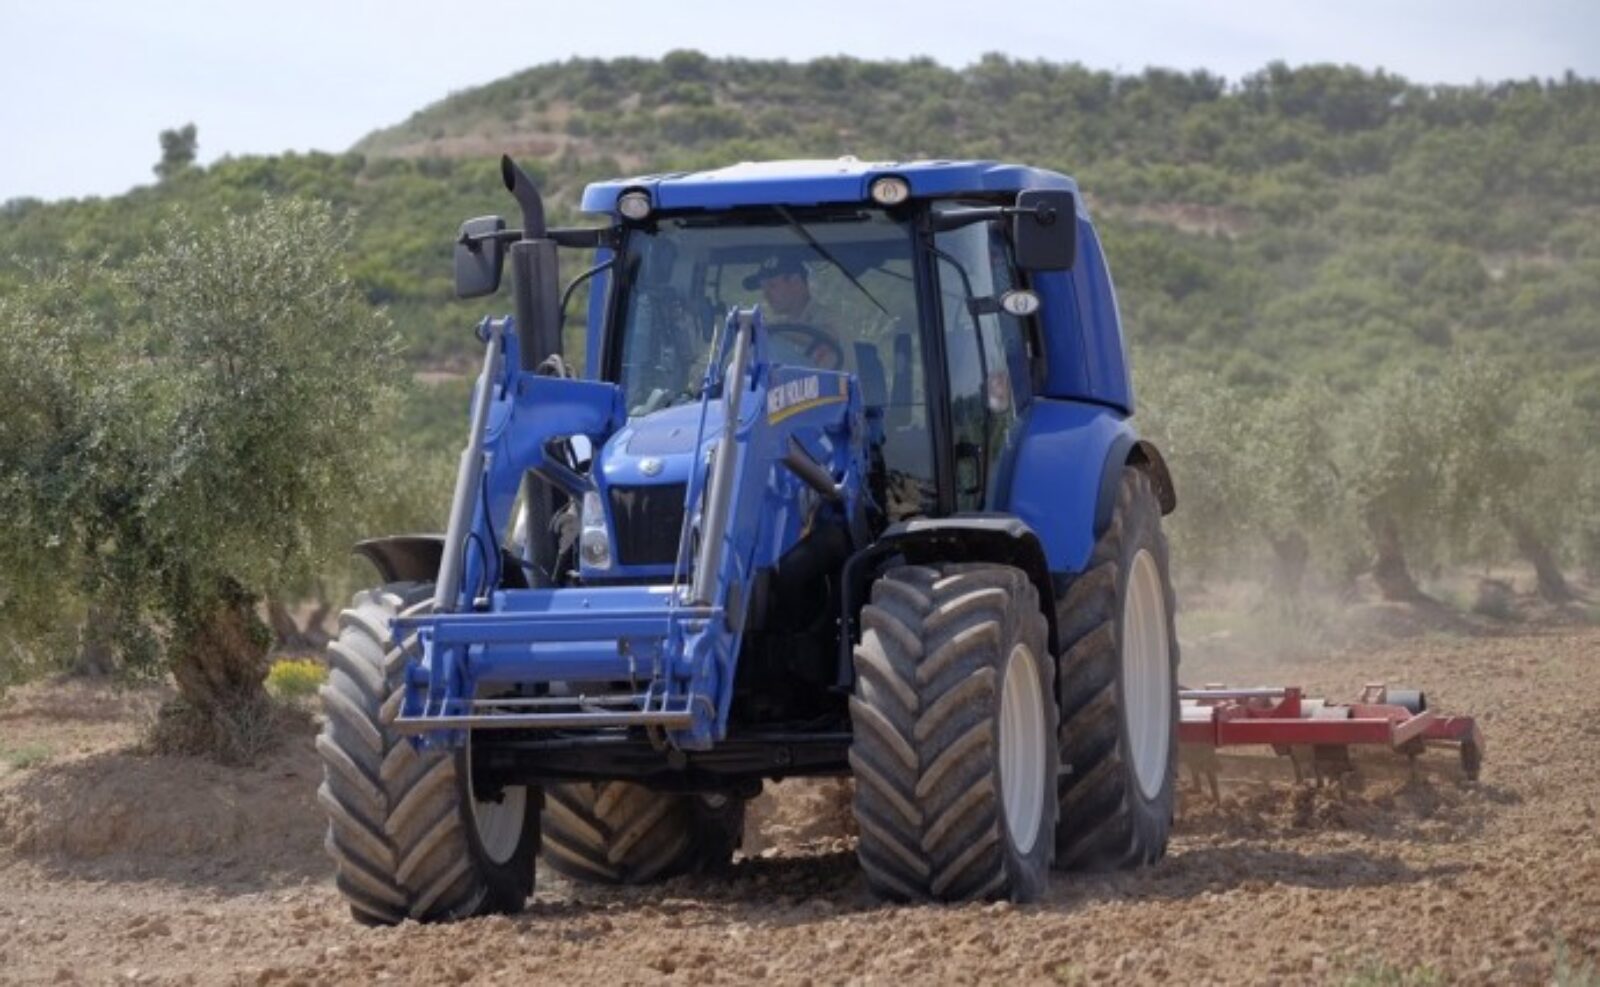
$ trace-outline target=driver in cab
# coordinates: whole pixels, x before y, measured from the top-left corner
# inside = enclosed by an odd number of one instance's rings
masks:
[[[780,255],[769,259],[757,270],[742,281],[746,290],[760,289],[763,297],[763,313],[775,359],[784,363],[807,365],[826,370],[844,369],[845,356],[840,334],[841,317],[836,312],[816,299],[811,293],[807,268],[797,257]]]

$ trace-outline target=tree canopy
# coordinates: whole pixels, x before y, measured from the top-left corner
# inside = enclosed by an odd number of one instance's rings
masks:
[[[158,135],[162,153],[160,159],[152,170],[160,180],[169,180],[194,164],[198,148],[197,129],[192,122],[180,128],[165,130]]]
[[[204,707],[258,694],[265,665],[227,664],[235,656],[266,653],[253,605],[262,595],[299,587],[328,564],[382,487],[385,411],[395,386],[395,344],[389,323],[344,274],[348,243],[328,206],[296,200],[269,200],[253,211],[201,219],[179,211],[162,224],[158,240],[117,269],[87,263],[35,278],[0,299],[0,389],[21,399],[0,430],[0,626],[12,639],[81,625],[89,647],[108,647],[134,668],[169,657],[186,697]]]

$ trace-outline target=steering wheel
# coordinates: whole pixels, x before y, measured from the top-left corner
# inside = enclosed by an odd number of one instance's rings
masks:
[[[805,359],[818,369],[833,371],[841,370],[844,365],[844,351],[839,342],[829,333],[815,326],[801,323],[768,323],[765,330],[770,334],[784,334],[799,337],[796,347],[804,354]]]

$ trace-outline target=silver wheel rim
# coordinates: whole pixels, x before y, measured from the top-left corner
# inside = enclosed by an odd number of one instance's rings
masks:
[[[479,843],[487,859],[497,865],[506,864],[515,853],[520,842],[526,819],[527,803],[527,786],[507,786],[502,789],[501,801],[478,800],[473,786],[471,762],[472,746],[469,733],[466,763],[468,787],[472,816]]]
[[[999,756],[1001,795],[1009,834],[1017,853],[1029,854],[1037,841],[1041,825],[1046,780],[1044,776],[1047,757],[1044,703],[1035,656],[1024,644],[1017,644],[1008,658],[1002,685],[1000,707]]]
[[[1131,757],[1139,787],[1146,799],[1156,799],[1165,784],[1170,757],[1172,681],[1165,597],[1157,564],[1149,551],[1141,548],[1133,558],[1126,593],[1121,631],[1122,697]]]

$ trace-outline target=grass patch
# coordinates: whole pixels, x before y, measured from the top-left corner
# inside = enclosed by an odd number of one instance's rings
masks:
[[[39,766],[47,762],[53,756],[53,751],[45,744],[34,743],[13,747],[0,747],[0,762],[14,770],[22,770]]]
[[[1380,958],[1366,960],[1346,975],[1342,981],[1345,987],[1436,987],[1444,982],[1442,975],[1432,967],[1425,964],[1409,967],[1397,965]]]
[[[276,697],[286,700],[294,700],[314,695],[327,678],[327,669],[321,662],[310,658],[279,660],[271,666],[266,681],[266,688]]]
[[[1558,987],[1600,987],[1600,972],[1592,961],[1584,961],[1579,965],[1575,965],[1572,955],[1565,943],[1557,942],[1555,963],[1551,981]]]

